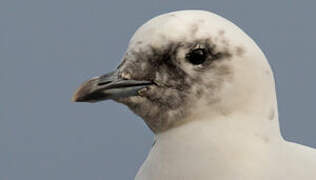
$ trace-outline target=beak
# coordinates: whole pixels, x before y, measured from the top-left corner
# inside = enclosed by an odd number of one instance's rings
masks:
[[[110,99],[115,99],[124,97],[137,96],[139,90],[144,88],[153,84],[152,82],[148,81],[128,80],[120,78],[117,71],[93,78],[83,83],[75,92],[72,98],[72,102],[95,102]]]

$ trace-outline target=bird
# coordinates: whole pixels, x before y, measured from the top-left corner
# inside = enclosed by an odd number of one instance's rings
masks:
[[[105,100],[112,100],[125,105],[137,115],[141,117],[153,133],[155,142],[146,159],[135,176],[135,180],[282,180],[307,180],[316,179],[316,149],[284,140],[281,134],[279,124],[277,99],[273,72],[267,59],[262,51],[254,41],[242,30],[232,22],[214,13],[203,10],[181,10],[163,14],[153,18],[138,28],[130,40],[126,51],[119,66],[112,72],[96,77],[84,82],[75,92],[72,98],[73,102],[97,102]]]

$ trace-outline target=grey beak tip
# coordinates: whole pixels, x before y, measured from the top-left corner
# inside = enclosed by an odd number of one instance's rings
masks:
[[[77,93],[78,92],[75,92],[72,97],[71,100],[73,102],[82,102],[80,99],[80,98]]]
[[[71,99],[71,102],[80,102],[79,98],[77,96],[73,95]]]
[[[74,102],[86,102],[84,101],[86,96],[89,92],[90,92],[92,87],[91,85],[93,85],[93,81],[96,79],[92,79],[90,80],[89,80],[81,84],[81,86],[77,89],[75,91],[72,97],[71,101]]]

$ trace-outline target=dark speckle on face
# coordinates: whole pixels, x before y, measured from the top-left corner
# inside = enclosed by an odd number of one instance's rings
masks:
[[[197,24],[193,24],[191,27],[191,35],[194,37],[196,34],[199,28],[199,25]]]
[[[230,45],[228,40],[227,42],[227,40],[223,38],[221,41],[221,42],[227,49]]]
[[[151,128],[153,132],[161,132],[179,123],[178,121],[189,114],[190,110],[189,106],[207,96],[208,102],[210,104],[218,101],[214,94],[221,89],[223,82],[231,79],[233,72],[232,68],[227,61],[231,58],[232,54],[228,49],[220,49],[209,39],[202,39],[192,42],[171,42],[164,46],[159,48],[149,46],[145,46],[136,50],[132,49],[128,50],[124,58],[123,63],[119,67],[119,71],[130,74],[132,79],[139,80],[146,80],[154,82],[156,84],[149,87],[147,91],[142,91],[141,95],[132,97],[117,99],[117,101],[125,104],[133,111],[144,119],[147,125]],[[197,66],[192,64],[184,58],[179,56],[180,49],[188,53],[196,47],[202,47],[206,49],[207,55],[206,61],[202,64]],[[191,67],[192,71],[188,71],[184,66]]]
[[[221,36],[223,36],[225,34],[225,30],[219,30],[218,34]]]
[[[136,44],[140,45],[140,44],[144,43],[141,41],[137,41]]]
[[[245,51],[245,49],[243,47],[239,46],[237,47],[236,48],[236,55],[240,57],[244,55]]]

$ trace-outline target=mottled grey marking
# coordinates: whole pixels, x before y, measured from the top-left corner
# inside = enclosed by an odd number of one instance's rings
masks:
[[[221,36],[223,36],[225,34],[225,30],[219,30],[218,34]]]
[[[195,25],[194,23],[191,27],[191,33],[192,37],[194,37],[198,31],[199,27],[199,25],[195,23]]]
[[[204,93],[204,89],[198,89],[196,92],[195,96],[197,97],[195,98],[199,98],[197,99],[201,98]]]
[[[268,118],[269,120],[273,120],[275,116],[275,110],[272,108],[269,114]]]
[[[221,41],[222,44],[226,46],[224,47],[227,47],[228,48],[230,44],[229,45],[229,41],[227,41],[227,40],[223,38]]]
[[[142,41],[137,41],[136,44],[139,45],[143,43]]]
[[[243,47],[239,46],[237,47],[236,48],[236,55],[240,57],[244,55],[245,51],[245,49]]]
[[[148,91],[142,91],[139,96],[117,99],[116,101],[126,104],[130,109],[144,119],[149,128],[155,133],[163,131],[178,124],[181,119],[190,113],[189,105],[200,100],[202,98],[208,99],[210,104],[219,100],[215,95],[221,88],[224,82],[231,79],[233,72],[231,65],[227,61],[232,57],[233,53],[227,48],[223,50],[216,45],[209,39],[201,39],[191,42],[171,42],[161,48],[156,48],[149,46],[144,46],[143,48],[129,49],[124,58],[123,65],[119,65],[119,71],[131,74],[131,79],[153,81],[155,85],[148,87]],[[185,48],[188,52],[197,47],[197,45],[206,49],[208,54],[207,59],[202,65],[193,65],[186,59],[179,58],[178,53],[180,48]],[[182,68],[184,64],[192,66],[194,74],[187,72]],[[147,67],[144,69],[141,67]]]
[[[254,135],[262,140],[263,142],[268,143],[270,142],[270,139],[268,137],[260,135],[256,133]]]
[[[270,139],[268,137],[264,137],[262,138],[265,143],[269,143]]]

